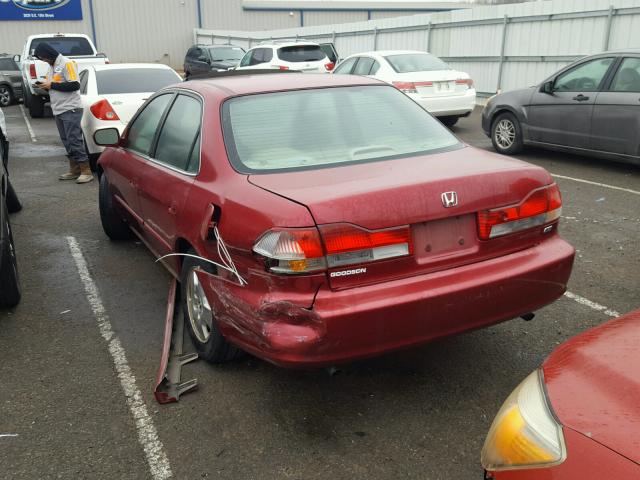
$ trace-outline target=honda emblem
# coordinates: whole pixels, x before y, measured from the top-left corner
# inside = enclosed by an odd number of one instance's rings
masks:
[[[454,191],[450,191],[448,192],[444,192],[441,194],[441,198],[443,206],[446,208],[454,207],[458,204],[458,200],[457,193]]]

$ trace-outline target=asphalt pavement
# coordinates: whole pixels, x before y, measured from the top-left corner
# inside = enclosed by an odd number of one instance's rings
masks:
[[[24,298],[18,309],[0,312],[0,479],[22,479],[180,479],[481,479],[480,452],[485,434],[503,399],[561,342],[618,314],[640,307],[640,193],[639,167],[539,150],[528,150],[518,157],[544,167],[554,174],[565,198],[560,232],[578,251],[568,296],[539,311],[531,323],[518,319],[406,351],[344,366],[337,376],[323,371],[288,371],[250,357],[222,367],[199,362],[185,366],[184,377],[198,377],[199,389],[182,397],[178,404],[159,406],[151,394],[161,348],[169,276],[140,242],[110,243],[100,227],[97,204],[97,182],[81,186],[56,180],[66,167],[66,159],[52,118],[30,119],[33,139],[19,105],[5,108],[11,144],[10,173],[25,209],[12,217]],[[481,129],[477,112],[452,129],[470,145],[491,149]]]

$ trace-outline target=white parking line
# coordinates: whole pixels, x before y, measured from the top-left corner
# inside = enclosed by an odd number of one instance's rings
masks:
[[[24,108],[22,104],[19,105],[23,117],[25,121],[27,128],[31,138],[32,142],[37,142],[37,140],[33,129],[27,116]]]
[[[573,293],[567,290],[564,295],[568,298],[573,300],[581,304],[589,307],[595,310],[603,313],[608,316],[616,318],[621,316],[620,313],[605,306],[592,301],[579,295]]]
[[[570,177],[552,173],[551,175],[554,177],[578,182],[593,185],[607,188],[633,194],[640,195],[640,191],[610,185],[592,181]]]
[[[137,386],[135,377],[128,364],[124,350],[119,339],[114,332],[111,324],[100,297],[97,287],[90,274],[83,254],[75,237],[70,236],[66,238],[84,288],[86,296],[99,327],[101,335],[106,342],[130,411],[135,421],[139,442],[143,448],[150,471],[154,480],[164,480],[172,477],[172,471],[162,443]]]

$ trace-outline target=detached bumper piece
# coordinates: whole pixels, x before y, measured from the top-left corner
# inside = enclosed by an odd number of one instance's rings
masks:
[[[181,374],[182,366],[198,359],[198,353],[183,354],[184,317],[180,309],[176,309],[176,294],[177,284],[176,280],[172,279],[169,290],[161,361],[156,378],[154,395],[159,404],[178,402],[181,395],[198,387],[196,378],[181,382]]]

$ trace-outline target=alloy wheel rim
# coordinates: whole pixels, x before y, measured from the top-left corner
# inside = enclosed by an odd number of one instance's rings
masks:
[[[496,143],[503,149],[507,149],[512,146],[515,140],[516,135],[515,126],[512,121],[505,119],[499,121],[496,127],[494,135]]]
[[[0,87],[0,106],[8,106],[9,104],[10,99],[10,95],[9,91],[7,87]]]
[[[202,286],[198,278],[195,268],[190,271],[188,276],[186,293],[187,307],[190,323],[194,334],[199,342],[206,343],[211,335],[213,327],[213,313]]]

